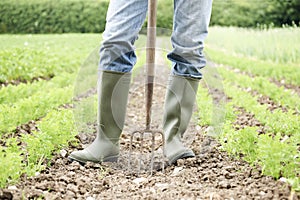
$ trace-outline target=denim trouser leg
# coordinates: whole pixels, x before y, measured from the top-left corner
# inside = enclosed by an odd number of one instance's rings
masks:
[[[206,36],[210,19],[212,4],[212,0],[174,0],[174,16],[172,40],[173,50],[168,54],[168,58],[173,62],[173,74],[201,79],[202,75],[200,69],[204,67],[206,63],[203,53],[203,43]],[[103,40],[100,52],[100,60],[99,64],[100,70],[104,70],[122,72],[130,72],[136,61],[136,57],[133,45],[144,21],[146,16],[148,4],[148,0],[111,0],[110,3],[107,15],[107,21],[105,30],[103,34]]]
[[[177,75],[200,79],[202,78],[202,73],[201,75],[200,69],[204,67],[206,63],[205,58],[203,54],[203,44],[204,40],[207,35],[208,31],[208,27],[210,20],[212,5],[212,0],[174,0],[174,10],[173,31],[171,39],[173,47],[172,52],[168,54],[168,58],[173,62],[173,68],[172,73]]]
[[[109,6],[106,19],[107,21],[103,37],[102,45],[100,49],[100,56],[99,69],[102,70],[122,72],[130,72],[135,64],[136,62],[136,57],[133,46],[136,39],[146,17],[147,10],[148,6],[148,0],[110,0]]]

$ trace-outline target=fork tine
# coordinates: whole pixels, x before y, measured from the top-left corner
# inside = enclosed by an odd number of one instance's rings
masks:
[[[165,165],[165,161],[164,157],[165,153],[164,147],[165,141],[164,136],[162,132],[158,130],[150,130],[146,129],[146,130],[139,131],[135,131],[131,134],[130,141],[130,146],[128,160],[128,169],[132,174],[132,158],[134,139],[135,136],[138,135],[140,139],[139,141],[140,146],[138,148],[139,153],[138,154],[139,161],[138,162],[138,172],[137,170],[138,175],[142,172],[143,166],[142,161],[143,163],[143,157],[144,153],[143,151],[145,147],[145,134],[147,133],[151,134],[151,149],[150,166],[145,168],[146,170],[150,168],[150,174],[152,177],[154,168],[154,162],[156,158],[155,155],[155,149],[156,143],[155,141],[156,137],[161,137],[162,141],[163,154],[162,158],[158,155],[159,161],[160,162],[162,162],[161,168],[163,173],[164,171]]]
[[[164,155],[165,155],[164,152],[164,136],[162,132],[158,130],[154,130],[156,131],[151,131],[152,135],[152,144],[151,148],[152,146],[151,159],[151,164],[150,162],[151,167],[149,168],[151,168],[151,172],[150,172],[152,176],[154,164],[154,160],[155,156],[154,157],[155,147],[155,138],[157,135],[161,137],[162,139],[163,156],[162,157],[160,160],[162,163],[162,168],[161,168],[164,173],[165,164]],[[159,159],[159,156],[158,157]]]
[[[165,140],[163,132],[159,131],[156,132],[161,136],[162,142],[162,146],[163,154],[161,159],[163,160],[161,160],[162,164],[162,171],[164,174],[165,164],[165,149],[164,144],[165,146]]]
[[[128,166],[128,170],[131,171],[131,155],[133,150],[132,149],[133,143],[133,139],[136,134],[140,134],[141,136],[141,131],[135,131],[131,134],[130,141],[130,147],[129,151]]]
[[[165,138],[163,132],[160,132],[162,139],[162,145],[163,153],[162,160],[163,158],[162,163],[162,171],[164,174],[165,164],[165,154],[166,156],[165,151]]]
[[[144,133],[146,132],[140,132],[141,134],[140,151],[139,161],[138,174],[140,174],[141,170],[141,164],[143,156],[143,152],[144,140]]]
[[[154,155],[155,141],[155,132],[151,132],[152,136],[152,140],[151,151],[151,156],[150,169],[150,173],[152,176],[153,171],[154,159]]]

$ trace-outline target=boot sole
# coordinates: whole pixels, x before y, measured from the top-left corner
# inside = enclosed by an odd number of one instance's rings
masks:
[[[172,165],[176,163],[177,161],[177,160],[181,159],[185,159],[195,157],[195,154],[192,152],[185,152],[183,153],[179,155],[178,155],[171,160],[169,160],[169,164]]]
[[[116,162],[118,161],[118,157],[120,156],[116,155],[118,156],[111,156],[107,157],[101,161],[84,160],[81,160],[77,158],[70,156],[68,156],[68,160],[71,162],[75,161],[79,163],[79,164],[83,166],[88,162],[92,162],[98,164],[100,164],[102,162]]]
[[[68,155],[68,159],[71,163],[72,162],[76,161],[77,162],[82,166],[84,166],[86,163],[86,161],[84,162],[73,157],[69,156]]]

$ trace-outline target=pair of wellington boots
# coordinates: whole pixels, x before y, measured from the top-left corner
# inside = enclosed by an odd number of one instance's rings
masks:
[[[84,164],[88,161],[97,163],[104,162],[115,162],[118,160],[119,152],[119,139],[124,125],[129,89],[131,77],[131,73],[122,73],[107,71],[102,71],[98,87],[98,115],[97,136],[93,143],[83,150],[71,152],[68,159],[77,161]],[[191,118],[194,103],[199,82],[198,80],[187,78],[180,76],[171,75],[169,81],[166,94],[163,129],[165,140],[165,155],[168,159],[169,164],[174,164],[178,159],[190,157],[194,157],[194,152],[184,146],[181,139],[183,134],[186,130]]]

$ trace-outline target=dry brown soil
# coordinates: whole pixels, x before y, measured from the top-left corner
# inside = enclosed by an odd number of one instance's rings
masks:
[[[89,163],[83,166],[76,162],[68,162],[67,155],[74,150],[83,148],[83,146],[92,141],[94,136],[81,134],[79,138],[83,144],[77,147],[71,146],[61,151],[54,156],[49,167],[32,177],[23,176],[18,184],[9,186],[0,192],[0,199],[32,199],[40,197],[46,199],[168,199],[300,199],[297,195],[291,191],[290,186],[282,181],[275,180],[271,177],[261,175],[260,169],[253,168],[244,161],[230,157],[226,152],[221,151],[219,142],[204,136],[207,128],[199,126],[193,120],[185,137],[185,142],[196,153],[197,157],[178,161],[176,165],[165,167],[164,171],[154,171],[152,176],[147,168],[138,175],[136,148],[134,150],[131,172],[128,168],[128,154],[130,133],[135,130],[144,128],[145,115],[144,104],[143,74],[142,72],[135,77],[132,84],[127,112],[126,124],[121,139],[121,155],[119,163],[113,164],[108,163],[98,164]],[[169,69],[163,66],[157,66],[155,91],[154,95],[152,127],[157,129],[161,128],[165,90]],[[254,119],[252,115],[242,111],[234,126],[242,127],[247,125],[258,126],[263,130],[262,125]],[[146,137],[142,156],[145,161],[149,155],[151,141]],[[138,137],[136,137],[134,147],[139,147]],[[160,142],[160,138],[156,138],[156,149]],[[142,167],[148,163],[141,163]]]

